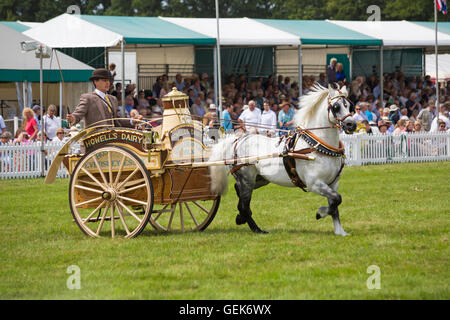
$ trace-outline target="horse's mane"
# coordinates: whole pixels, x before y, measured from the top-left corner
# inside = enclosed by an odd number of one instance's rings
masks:
[[[310,91],[305,95],[301,96],[299,105],[300,109],[296,114],[294,119],[296,125],[306,126],[310,120],[312,115],[316,112],[318,107],[321,103],[324,98],[326,98],[329,93],[329,89],[326,88],[317,83],[310,89]]]

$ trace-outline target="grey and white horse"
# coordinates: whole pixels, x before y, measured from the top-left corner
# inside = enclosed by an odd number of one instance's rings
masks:
[[[347,91],[345,87],[337,90],[316,85],[309,93],[301,97],[300,104],[300,109],[296,114],[294,120],[297,130],[298,137],[290,150],[295,151],[308,148],[313,150],[308,154],[316,159],[312,161],[295,158],[295,170],[298,176],[308,190],[328,198],[328,206],[319,208],[316,215],[317,220],[330,215],[333,220],[335,235],[348,236],[340,224],[338,207],[342,201],[341,195],[337,191],[344,160],[342,154],[332,153],[339,148],[339,127],[348,133],[352,133],[356,128],[356,123],[349,115],[350,102],[346,99]],[[267,233],[260,229],[253,219],[250,204],[253,190],[266,185],[271,182],[281,186],[290,187],[295,187],[292,178],[288,174],[282,157],[274,157],[254,162],[232,170],[233,166],[218,166],[210,167],[211,181],[211,190],[216,194],[224,194],[227,189],[228,173],[231,171],[236,181],[235,189],[239,199],[238,207],[239,213],[236,218],[236,224],[243,224],[247,223],[252,231],[260,233]],[[257,134],[248,134],[240,137],[233,135],[221,140],[214,146],[209,161],[215,161],[286,152],[286,139],[272,138]],[[313,138],[300,136],[302,132],[301,128],[306,129],[319,127],[323,129],[314,130]]]

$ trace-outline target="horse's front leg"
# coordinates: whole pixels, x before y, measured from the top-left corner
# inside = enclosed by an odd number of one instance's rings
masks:
[[[338,206],[342,203],[342,197],[337,191],[337,182],[330,187],[325,182],[317,181],[308,189],[314,192],[327,198],[329,206],[327,207],[320,207],[316,215],[316,219],[324,218],[328,215],[332,216],[334,228],[334,234],[344,236],[350,235],[345,232],[340,222]]]

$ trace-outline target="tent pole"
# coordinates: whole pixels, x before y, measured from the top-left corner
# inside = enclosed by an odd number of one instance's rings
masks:
[[[213,64],[214,74],[214,92],[215,102],[217,105],[219,100],[218,93],[218,78],[217,69],[218,71],[217,64],[217,48],[218,47],[214,46],[213,51]]]
[[[121,117],[125,117],[125,56],[124,39],[122,39],[121,44],[121,51],[122,71],[122,86],[121,103],[122,107],[121,112]]]
[[[352,79],[353,66],[352,62],[353,54],[353,47],[350,47],[349,62],[349,83],[351,83]]]
[[[440,107],[439,86],[438,65],[438,31],[437,10],[437,5],[436,0],[434,2],[434,6],[435,32],[435,66],[436,72],[435,76],[436,82],[435,80],[436,96],[436,114],[437,120],[436,118],[437,124],[437,128],[439,131],[439,119]]]
[[[423,61],[422,65],[423,69],[422,72],[422,76],[425,77],[426,75],[426,53],[424,48],[422,48],[422,57]]]
[[[385,108],[384,107],[384,85],[383,66],[383,45],[381,45],[380,48],[380,62],[379,60],[380,68],[380,73],[379,71],[380,76],[379,78],[380,94],[379,98],[381,103],[381,107]]]
[[[217,49],[217,64],[218,92],[219,98],[217,104],[218,102],[219,110],[219,119],[222,119],[222,94],[221,73],[221,64],[220,43],[219,22],[219,11],[218,0],[215,0],[216,12],[217,35],[216,43]]]
[[[22,99],[23,103],[23,108],[27,107],[27,89],[26,91],[27,84],[27,80],[23,80],[25,81],[21,84],[23,85],[22,89],[23,95]],[[23,110],[22,108],[21,112]]]
[[[60,81],[59,92],[59,101],[60,105],[59,110],[59,114],[61,122],[60,126],[61,125],[62,127],[63,111],[63,85],[62,81]]]
[[[303,80],[302,59],[302,48],[301,44],[299,45],[298,46],[298,65],[299,83],[299,102],[302,95],[303,85]]]
[[[40,55],[40,105],[41,121],[40,119],[41,125],[41,177],[45,176],[45,160],[44,139],[45,130],[44,126],[44,122],[43,95],[43,45],[40,45],[39,51]]]

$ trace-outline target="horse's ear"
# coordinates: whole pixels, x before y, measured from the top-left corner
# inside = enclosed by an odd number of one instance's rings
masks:
[[[346,86],[345,85],[339,90],[347,97],[348,96],[348,92]]]

